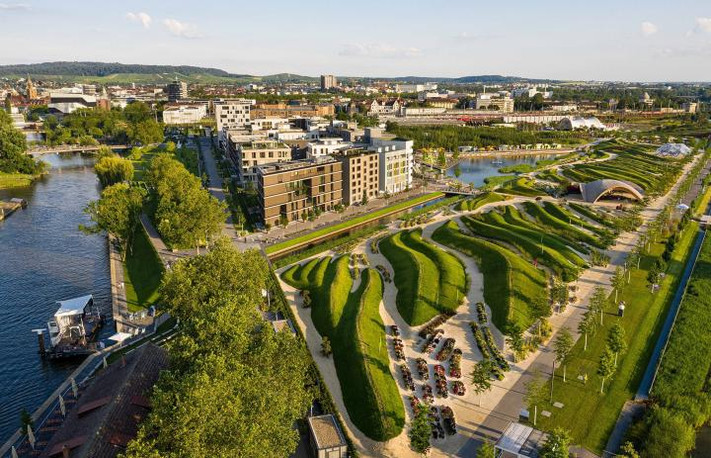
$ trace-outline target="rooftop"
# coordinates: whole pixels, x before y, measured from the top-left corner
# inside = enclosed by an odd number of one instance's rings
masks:
[[[299,169],[303,168],[332,163],[338,163],[332,156],[326,155],[324,156],[299,160],[288,161],[277,163],[265,164],[258,167],[261,174],[267,174]]]
[[[314,437],[316,441],[317,448],[322,449],[343,446],[347,445],[346,444],[344,437],[333,415],[330,414],[312,417],[309,417],[308,421]]]
[[[534,458],[538,456],[539,445],[544,440],[545,436],[543,432],[519,423],[511,422],[498,440],[495,447],[500,450],[515,454],[519,456],[525,456]]]

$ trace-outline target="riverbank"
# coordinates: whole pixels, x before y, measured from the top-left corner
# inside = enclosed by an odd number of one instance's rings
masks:
[[[41,174],[36,175],[16,173],[0,173],[0,189],[6,189],[29,186],[35,180],[41,176]]]
[[[460,153],[460,159],[492,158],[501,157],[529,156],[532,155],[561,155],[568,154],[575,151],[575,148],[567,148],[565,149],[547,149],[525,150],[513,150],[495,151],[473,152],[464,152]]]

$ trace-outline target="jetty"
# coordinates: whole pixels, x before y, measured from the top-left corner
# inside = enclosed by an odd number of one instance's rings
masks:
[[[0,221],[6,218],[19,209],[23,209],[27,207],[27,201],[23,199],[19,198],[13,198],[9,201],[0,201]]]

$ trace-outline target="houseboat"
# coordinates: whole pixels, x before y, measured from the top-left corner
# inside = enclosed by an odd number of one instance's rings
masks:
[[[40,352],[43,356],[51,359],[60,358],[69,358],[86,356],[97,351],[97,345],[95,341],[103,324],[104,320],[94,302],[92,294],[57,302],[59,306],[52,319],[46,323],[49,337],[49,347],[45,347],[44,330],[36,330],[39,340]]]

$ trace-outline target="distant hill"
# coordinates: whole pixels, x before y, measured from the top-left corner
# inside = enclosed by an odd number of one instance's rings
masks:
[[[261,76],[231,73],[218,68],[183,65],[154,65],[71,61],[60,61],[30,64],[0,65],[0,77],[22,77],[29,75],[37,79],[47,79],[65,82],[71,82],[113,84],[127,84],[132,82],[142,84],[159,84],[168,82],[176,77],[187,82],[238,84],[253,82],[271,83],[300,82],[316,82],[319,78],[288,73]],[[429,82],[475,84],[502,84],[518,82],[545,83],[553,83],[557,80],[531,79],[513,76],[489,75],[480,75],[455,78],[414,76],[378,78],[372,77],[338,77],[343,80],[383,81],[416,83]]]

